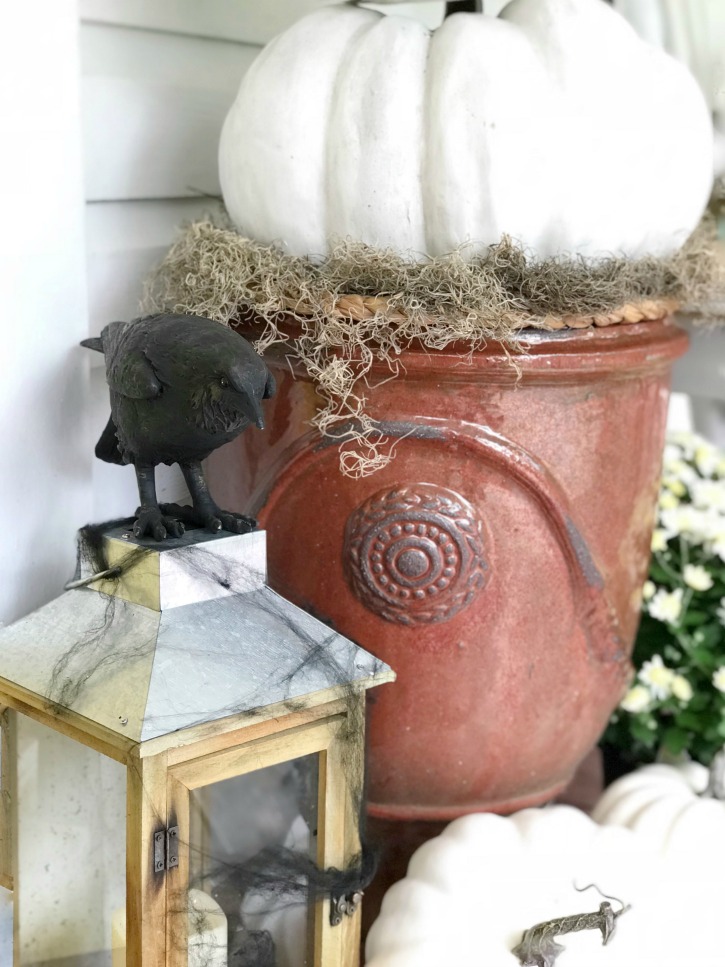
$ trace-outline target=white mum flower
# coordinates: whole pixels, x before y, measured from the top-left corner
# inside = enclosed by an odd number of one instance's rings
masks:
[[[666,535],[668,539],[675,536],[679,536],[682,531],[682,525],[690,523],[692,519],[691,515],[695,511],[690,504],[685,504],[680,507],[661,510],[659,517],[660,528]]]
[[[660,655],[654,655],[650,661],[643,663],[638,675],[639,680],[647,686],[654,698],[662,700],[668,698],[672,692],[672,685],[676,676],[675,672],[665,666]]]
[[[707,531],[706,537],[701,542],[690,540],[692,544],[698,543],[702,544],[707,555],[711,557],[721,557],[725,551],[725,518],[723,517],[710,515],[712,519],[703,526]]]
[[[651,543],[651,550],[656,553],[665,551],[667,547],[668,536],[665,530],[660,528],[656,528],[653,533]]]
[[[717,514],[709,510],[696,509],[690,508],[691,513],[687,515],[682,515],[683,521],[686,525],[687,529],[685,532],[689,539],[693,540],[698,543],[702,543],[711,538],[715,529],[721,525]]]
[[[676,443],[668,441],[665,446],[663,454],[663,466],[665,470],[672,471],[674,466],[682,462],[682,449]]]
[[[624,710],[631,713],[638,713],[647,710],[651,703],[652,697],[649,690],[643,685],[635,685],[629,690],[620,703],[620,707]]]
[[[689,488],[695,482],[701,479],[696,470],[691,464],[681,459],[680,461],[671,465],[668,472],[675,476],[685,484]]]
[[[719,691],[725,693],[725,666],[721,666],[713,673],[712,680],[713,686]]]
[[[691,487],[693,502],[697,508],[704,509],[716,510],[721,512],[725,511],[725,481],[707,479],[705,480],[699,480],[693,483]]]
[[[668,442],[679,448],[684,458],[688,460],[692,458],[698,445],[702,442],[702,438],[695,434],[688,431],[678,431],[669,435]]]
[[[692,686],[686,677],[680,674],[675,674],[672,680],[671,685],[672,694],[681,702],[686,703],[692,699],[693,695],[693,690]]]
[[[683,589],[679,588],[669,592],[661,587],[655,594],[649,602],[647,608],[650,615],[657,620],[671,624],[675,624],[679,620],[682,610],[683,597],[684,593]]]
[[[679,498],[686,496],[687,492],[687,487],[677,476],[664,476],[662,479],[662,486],[667,490]]]
[[[688,503],[674,508],[663,509],[660,516],[660,523],[668,538],[681,535],[694,544],[701,544],[710,538],[715,527],[720,527],[720,518],[715,519],[711,512],[701,510]]]
[[[721,598],[719,606],[716,610],[716,615],[720,622],[725,626],[725,597]]]
[[[713,543],[711,547],[711,550],[714,555],[718,557],[725,563],[725,539],[719,539]]]
[[[675,494],[670,491],[665,491],[660,494],[659,501],[659,506],[661,510],[672,510],[678,507],[680,503],[679,499]]]
[[[705,477],[709,477],[713,475],[719,462],[721,455],[717,448],[705,441],[701,440],[695,451],[694,458],[698,471]]]
[[[651,580],[647,580],[643,586],[642,593],[642,597],[644,601],[650,600],[654,595],[656,591],[656,585]]]
[[[683,459],[683,454],[680,449],[668,445],[665,449],[663,461],[663,476],[676,479],[688,486],[695,481],[701,479],[694,466],[685,459]]]
[[[705,567],[700,565],[686,564],[683,570],[683,581],[692,589],[698,591],[707,591],[713,587],[714,582],[712,577]]]
[[[707,541],[712,542],[725,540],[725,514],[713,509],[701,512],[702,516],[699,528],[704,535]]]

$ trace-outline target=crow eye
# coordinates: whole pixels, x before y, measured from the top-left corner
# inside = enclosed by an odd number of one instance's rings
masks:
[[[220,385],[224,388],[225,388],[229,385],[228,381],[226,377],[221,377],[220,380]]]

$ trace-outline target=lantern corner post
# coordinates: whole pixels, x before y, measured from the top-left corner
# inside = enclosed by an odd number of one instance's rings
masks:
[[[336,723],[332,740],[321,756],[319,780],[319,797],[321,813],[324,817],[319,845],[318,863],[324,868],[345,869],[360,852],[360,810],[364,808],[363,797],[365,745],[365,691],[347,696],[345,713]],[[318,905],[316,913],[316,932],[319,942],[316,946],[315,967],[360,967],[361,913],[358,899],[331,896]],[[345,911],[338,919],[333,917],[332,905],[337,901]],[[330,925],[334,918],[336,926]]]
[[[15,732],[13,710],[3,703],[2,696],[0,696],[0,886],[12,893],[14,888],[15,870],[15,860],[13,847],[14,839],[12,832],[14,825],[13,811],[15,800]]]
[[[167,882],[165,860],[163,870],[159,869],[155,839],[162,832],[166,843],[167,819],[167,756],[165,752],[154,756],[142,757],[137,748],[127,760],[126,885],[126,967],[167,967],[166,931],[167,909]]]
[[[0,693],[0,886],[10,894],[12,906],[11,911],[12,925],[11,936],[12,964],[18,967],[20,953],[17,908],[17,877],[18,867],[17,844],[17,753],[15,712],[6,702],[4,694]]]
[[[190,842],[192,843],[190,795],[188,787],[170,774],[167,786],[167,800],[168,828],[171,839],[167,840],[173,856],[168,857],[167,894],[166,947],[167,967],[186,967],[189,963],[189,914],[191,871]]]

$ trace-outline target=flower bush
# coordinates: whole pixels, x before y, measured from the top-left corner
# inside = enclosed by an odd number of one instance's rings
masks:
[[[707,765],[725,744],[725,453],[695,434],[680,433],[669,436],[664,455],[663,473],[649,575],[643,590],[642,618],[634,650],[635,680],[612,718],[603,740],[620,748],[626,757],[638,762],[652,760],[660,752],[677,757],[684,752]]]

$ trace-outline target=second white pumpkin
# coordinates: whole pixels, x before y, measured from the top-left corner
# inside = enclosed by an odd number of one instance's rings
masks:
[[[265,243],[277,243],[291,254],[324,256],[333,237],[348,237],[411,256],[443,254],[469,242],[469,256],[509,233],[539,255],[667,254],[678,247],[698,222],[711,188],[712,126],[703,96],[685,67],[639,39],[628,23],[601,0],[513,0],[497,19],[478,14],[455,14],[431,35],[419,22],[348,6],[334,6],[305,17],[267,46],[247,73],[224,127],[220,148],[220,176],[225,203],[240,232]]]
[[[601,899],[593,889],[581,894],[574,889],[593,883],[632,906],[618,921],[615,935],[605,947],[598,932],[569,933],[556,938],[565,948],[555,962],[560,967],[722,967],[721,916],[723,873],[716,870],[717,882],[705,882],[688,863],[663,855],[659,846],[627,829],[599,826],[578,810],[564,806],[525,810],[507,818],[484,813],[456,820],[437,838],[423,845],[411,860],[406,878],[393,886],[385,896],[379,917],[368,934],[366,967],[517,967],[519,961],[512,952],[526,929],[553,918],[597,910]]]
[[[704,796],[709,777],[708,769],[695,761],[679,765],[657,764],[643,766],[611,784],[604,792],[591,815],[601,824],[625,826],[638,832],[660,848],[666,855],[699,863],[704,874],[709,870],[719,875],[719,871],[725,869],[725,802]]]

